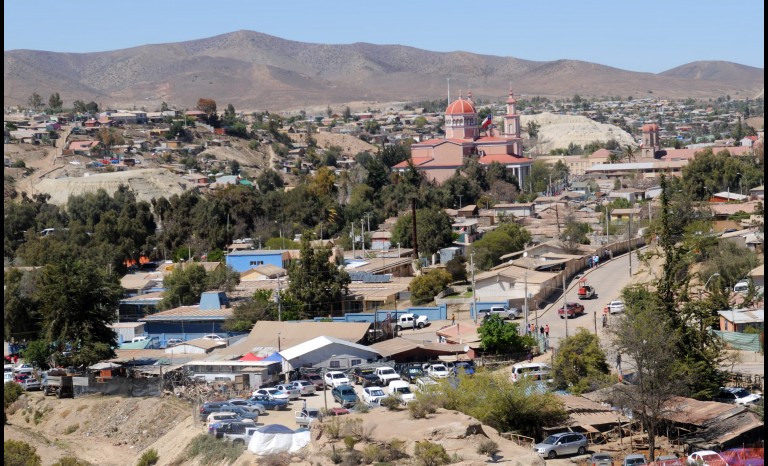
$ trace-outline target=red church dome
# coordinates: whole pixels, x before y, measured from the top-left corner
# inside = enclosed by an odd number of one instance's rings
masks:
[[[476,113],[475,109],[472,103],[468,100],[462,98],[459,99],[449,104],[445,112],[446,115],[451,115],[472,114]]]

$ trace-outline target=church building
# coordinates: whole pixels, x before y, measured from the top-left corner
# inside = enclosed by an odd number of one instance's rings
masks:
[[[492,122],[492,115],[480,122],[470,92],[466,100],[461,96],[456,100],[449,104],[445,112],[445,139],[432,139],[411,145],[411,160],[415,168],[426,175],[428,179],[441,183],[454,175],[457,169],[462,167],[466,158],[475,157],[480,164],[487,166],[494,162],[498,162],[517,177],[520,186],[524,185],[526,179],[530,172],[533,160],[524,156],[519,115],[516,110],[516,100],[511,89],[506,104],[507,111],[503,118],[503,133],[498,130]],[[408,169],[409,161],[404,161],[394,166],[393,170],[403,172]]]

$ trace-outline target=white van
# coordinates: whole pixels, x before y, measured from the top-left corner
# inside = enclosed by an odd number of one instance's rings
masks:
[[[512,382],[516,382],[520,380],[524,377],[528,378],[532,378],[535,380],[547,380],[551,378],[551,367],[549,364],[537,362],[530,363],[517,363],[512,366],[511,378]]]
[[[749,287],[750,283],[749,280],[740,280],[734,287],[733,291],[737,293],[746,293],[749,291]]]
[[[400,397],[403,401],[404,404],[408,404],[410,402],[415,400],[415,394],[411,391],[409,383],[405,381],[401,380],[394,380],[389,383],[388,388],[388,394]]]
[[[148,336],[136,336],[131,339],[130,343],[133,343],[140,342],[148,340]]]

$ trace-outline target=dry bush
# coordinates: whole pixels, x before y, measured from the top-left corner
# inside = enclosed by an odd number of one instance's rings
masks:
[[[341,438],[342,430],[344,426],[341,421],[338,417],[331,417],[329,421],[323,424],[323,428],[327,435],[329,439],[336,440]]]
[[[285,453],[274,453],[260,457],[258,463],[261,466],[288,466],[292,460],[289,455]]]
[[[376,428],[376,424],[367,424],[360,418],[347,419],[344,431],[348,434],[356,438],[361,441],[367,442],[371,441],[374,432]]]
[[[79,429],[80,425],[79,423],[75,423],[70,425],[64,429],[63,434],[67,435],[71,434],[75,432]]]
[[[426,407],[422,402],[418,401],[413,401],[407,405],[409,413],[411,419],[423,419],[427,417],[427,411]]]

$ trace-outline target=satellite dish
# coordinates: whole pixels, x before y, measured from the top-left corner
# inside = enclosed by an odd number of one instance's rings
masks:
[[[523,253],[523,257],[526,258],[528,257],[528,255],[527,251]]]
[[[464,351],[465,352],[469,352],[470,348],[468,345],[466,345],[463,347]]]

